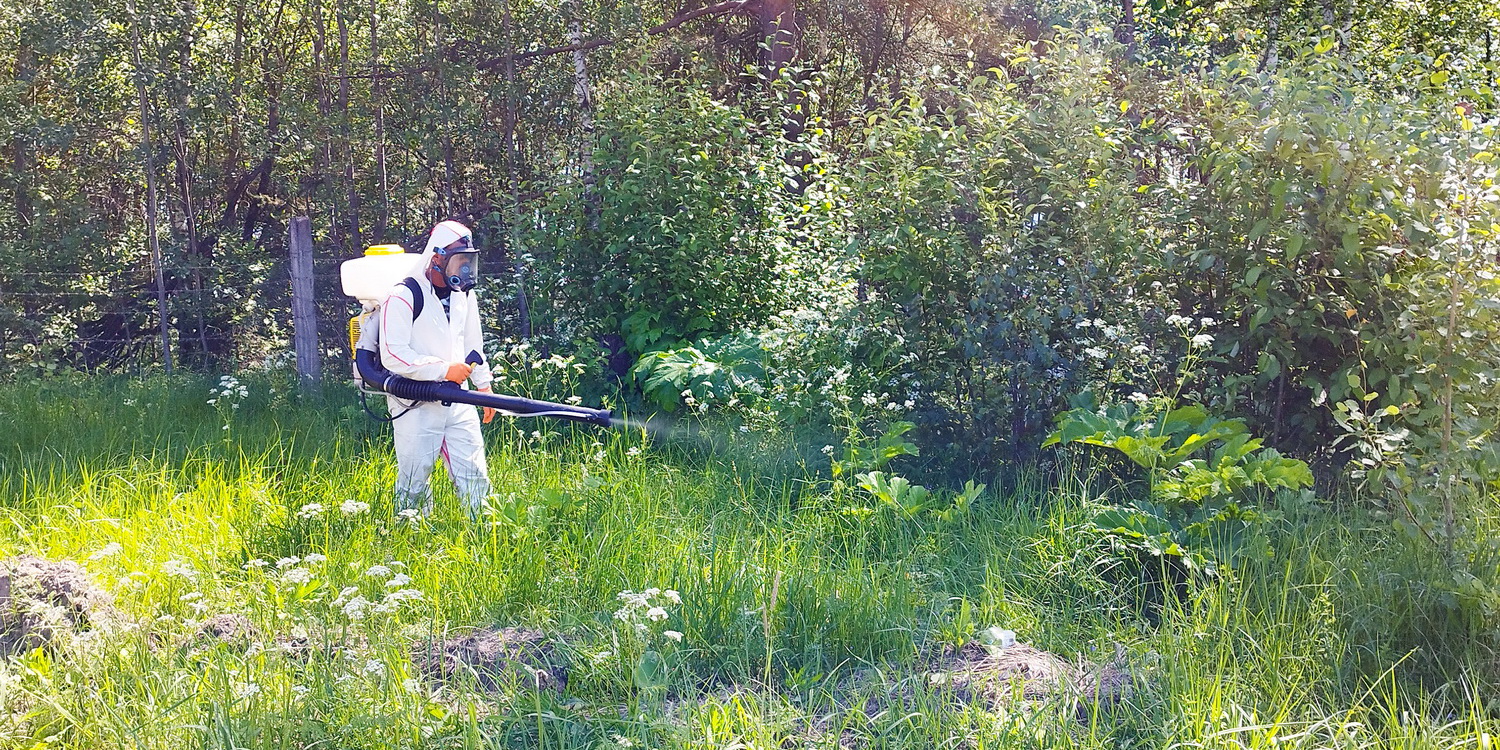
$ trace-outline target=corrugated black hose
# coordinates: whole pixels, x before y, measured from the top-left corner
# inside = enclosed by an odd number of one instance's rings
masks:
[[[538,417],[549,417],[596,425],[607,428],[613,425],[611,411],[529,399],[513,396],[465,390],[458,384],[447,381],[416,381],[393,374],[384,368],[375,352],[357,348],[355,358],[359,374],[367,386],[404,400],[440,402],[445,404],[458,403],[494,408],[509,416]]]

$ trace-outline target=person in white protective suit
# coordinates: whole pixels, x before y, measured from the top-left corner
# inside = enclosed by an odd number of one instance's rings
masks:
[[[382,365],[396,375],[418,381],[450,381],[490,393],[491,373],[484,356],[477,299],[471,291],[478,279],[478,250],[467,227],[450,219],[434,226],[415,272],[394,287],[381,307],[379,325],[379,353]],[[478,514],[491,490],[479,417],[473,405],[411,402],[387,396],[393,422],[398,474],[395,490],[397,512],[413,508],[424,515],[432,511],[431,475],[436,459],[443,459],[455,488],[472,516]],[[492,421],[496,410],[484,407],[484,424]]]

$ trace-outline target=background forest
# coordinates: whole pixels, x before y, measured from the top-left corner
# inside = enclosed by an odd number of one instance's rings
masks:
[[[255,554],[425,555],[423,543],[299,513],[345,499],[301,461],[344,466],[367,509],[380,493],[359,457],[375,433],[341,386],[350,302],[338,290],[338,264],[381,242],[418,248],[434,221],[461,218],[485,246],[482,298],[501,391],[676,416],[676,464],[642,464],[646,444],[505,426],[496,469],[548,500],[501,508],[513,549],[548,549],[577,565],[553,604],[521,563],[500,583],[434,570],[427,590],[477,591],[434,605],[429,622],[562,621],[639,582],[654,560],[679,560],[679,589],[725,608],[672,619],[695,649],[667,658],[677,687],[737,679],[799,690],[846,679],[830,665],[964,643],[978,628],[1028,617],[1060,653],[1125,641],[1135,655],[1183,652],[1192,669],[1158,668],[1132,719],[1089,731],[1099,745],[1367,744],[1374,735],[1489,748],[1500,674],[1500,185],[1500,6],[1481,0],[989,0],[744,0],[682,5],[477,0],[51,1],[0,7],[0,422],[17,442],[0,448],[0,489],[19,532],[0,547],[86,558],[99,538],[41,533],[70,526],[52,501],[112,488],[77,516],[133,514],[137,496],[110,483],[113,461],[164,460],[163,488],[224,481],[247,531],[230,577]],[[806,566],[788,585],[785,654],[773,642],[778,587],[712,590],[727,565],[708,541],[666,538],[623,549],[609,571],[590,569],[582,533],[600,509],[560,500],[602,491],[590,463],[619,482],[617,535],[648,537],[670,523],[701,530],[762,573]],[[291,390],[288,224],[312,218],[326,400]],[[392,718],[389,727],[356,726],[378,700],[328,690],[348,712],[340,742],[377,745],[388,727],[476,744],[482,717]],[[689,742],[781,743],[765,695],[715,704]],[[849,729],[868,746],[949,746],[951,718]],[[35,721],[11,735],[31,743],[87,707],[52,696],[52,683],[26,688]],[[79,418],[92,444],[44,427],[73,396],[123,403],[118,423]],[[621,674],[582,684],[612,698],[658,688],[641,643]],[[224,713],[277,728],[282,746],[318,741],[250,710],[225,682]],[[1070,706],[1052,729],[1018,728],[1018,746],[1078,743]],[[818,610],[853,579],[884,609]],[[319,487],[260,498],[260,471]],[[759,606],[760,640],[736,640],[730,620]],[[302,429],[324,444],[282,447],[272,428]],[[746,439],[732,471],[703,458]],[[453,547],[499,565],[482,535]],[[124,740],[102,729],[71,735],[77,745]],[[1218,616],[1222,648],[1193,640]],[[187,526],[160,533],[219,550]],[[612,733],[581,718],[583,747]],[[1025,581],[1008,596],[996,558]],[[681,470],[717,499],[701,507]],[[644,723],[637,741],[672,745]]]

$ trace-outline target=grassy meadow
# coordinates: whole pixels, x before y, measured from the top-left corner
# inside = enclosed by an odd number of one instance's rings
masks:
[[[86,626],[10,656],[0,667],[0,748],[1034,748],[1493,747],[1500,728],[1492,622],[1426,591],[1424,553],[1392,531],[1390,520],[1348,496],[1283,510],[1270,556],[1245,562],[1208,581],[1163,587],[1159,568],[1121,552],[1081,524],[1103,496],[1123,491],[1081,457],[1044,468],[973,467],[991,487],[967,515],[948,521],[903,517],[829,484],[822,438],[705,427],[682,439],[503,418],[486,428],[495,497],[490,515],[470,521],[441,480],[433,517],[395,518],[387,495],[396,471],[386,429],[362,415],[343,385],[303,399],[285,381],[247,377],[243,397],[207,404],[216,380],[155,378],[21,383],[0,389],[0,556],[75,561],[112,599]],[[957,687],[940,669],[993,625],[1085,674],[1106,666],[1130,678],[1115,695],[1061,689],[1032,692],[1019,680],[983,699]],[[433,668],[433,653],[481,633],[526,633],[524,668]]]

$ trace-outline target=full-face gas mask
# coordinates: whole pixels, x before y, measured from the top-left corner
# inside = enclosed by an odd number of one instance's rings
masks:
[[[468,292],[476,286],[479,276],[479,264],[478,249],[473,246],[471,237],[463,236],[447,246],[434,248],[434,265],[439,268],[448,287],[461,292]]]

